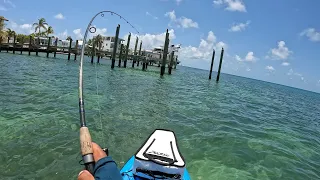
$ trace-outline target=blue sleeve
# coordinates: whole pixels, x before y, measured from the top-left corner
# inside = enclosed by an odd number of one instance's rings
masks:
[[[122,180],[119,169],[118,170],[117,165],[113,159],[109,156],[108,156],[99,160],[95,165],[94,174],[95,180]]]

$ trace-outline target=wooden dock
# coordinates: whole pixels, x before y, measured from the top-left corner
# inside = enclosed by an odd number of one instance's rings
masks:
[[[130,43],[131,33],[128,38],[126,47],[123,43],[120,47],[114,47],[113,52],[103,51],[97,49],[93,43],[93,46],[86,45],[85,50],[85,56],[91,56],[91,63],[94,63],[94,58],[97,57],[97,63],[100,63],[100,58],[108,58],[112,60],[111,66],[112,70],[115,66],[115,61],[118,60],[118,67],[122,67],[127,68],[127,60],[132,60],[132,67],[133,69],[136,62],[138,67],[142,63],[142,70],[146,72],[148,65],[157,65],[162,70],[160,71],[161,77],[164,73],[164,70],[167,65],[168,69],[168,74],[172,74],[171,73],[172,66],[176,67],[179,63],[177,58],[173,58],[173,53],[168,55],[168,45],[165,45],[165,49],[158,59],[157,58],[147,57],[145,52],[141,50],[142,48],[142,40],[140,43],[139,51],[137,51],[138,39],[136,39],[134,52],[130,53],[129,47]],[[72,55],[75,56],[73,60],[77,60],[77,56],[79,56],[81,52],[80,46],[78,44],[78,40],[76,40],[76,44],[72,47],[72,40],[70,38],[69,47],[62,46],[58,46],[58,38],[52,39],[50,36],[48,39],[47,44],[38,44],[35,40],[38,38],[32,38],[32,36],[29,37],[29,43],[25,43],[21,44],[16,42],[16,38],[14,35],[13,42],[10,43],[10,38],[6,43],[0,42],[0,52],[11,52],[14,54],[21,54],[27,51],[29,56],[33,54],[37,56],[39,55],[39,52],[46,53],[46,58],[52,57],[56,58],[56,54],[60,54],[67,55],[67,59],[70,60]],[[120,24],[117,28],[116,38],[118,37],[120,29]],[[169,40],[169,34],[167,29],[166,43],[168,44]],[[120,52],[117,51],[117,48],[120,48]],[[121,61],[123,62],[123,66],[121,66]]]

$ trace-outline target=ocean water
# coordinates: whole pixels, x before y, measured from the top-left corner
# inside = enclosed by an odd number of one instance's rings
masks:
[[[219,83],[208,80],[208,71],[189,68],[179,66],[171,76],[159,77],[159,68],[149,66],[146,72],[141,71],[141,66],[132,70],[130,62],[127,69],[121,68],[110,69],[110,61],[102,60],[102,65],[91,65],[88,58],[84,64],[84,93],[86,117],[93,140],[104,147],[108,147],[111,155],[121,167],[136,151],[155,128],[171,129],[175,131],[180,149],[187,163],[187,167],[193,179],[205,180],[222,179],[320,179],[320,94],[255,80],[225,74],[221,74]],[[81,158],[79,150],[78,78],[78,62],[64,60],[66,56],[57,59],[41,57],[0,53],[0,179],[76,179],[78,172],[84,167],[78,164]]]

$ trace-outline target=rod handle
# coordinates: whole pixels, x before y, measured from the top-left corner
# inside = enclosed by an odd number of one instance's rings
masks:
[[[86,127],[81,127],[80,130],[80,142],[81,150],[81,154],[84,156],[88,154],[93,154],[92,143],[91,136],[89,132],[89,129]]]
[[[86,127],[81,127],[80,130],[80,144],[81,152],[83,160],[85,167],[86,171],[87,169],[93,176],[94,171],[94,167],[95,163],[93,156],[93,152],[91,136],[88,128]]]

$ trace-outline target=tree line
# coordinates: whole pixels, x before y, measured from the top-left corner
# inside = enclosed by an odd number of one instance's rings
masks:
[[[13,30],[9,28],[8,27],[5,31],[5,25],[4,21],[7,20],[2,16],[0,16],[0,38],[3,40],[9,37],[10,38],[16,36],[16,38],[17,42],[21,43],[21,44],[25,42],[29,39],[29,36],[32,36],[33,40],[36,37],[50,37],[54,38],[55,37],[51,34],[54,34],[54,30],[53,27],[48,24],[45,18],[39,18],[37,22],[33,23],[34,33],[28,34],[30,35],[22,34],[18,34]],[[71,36],[69,36],[68,35],[67,40],[71,39]]]

